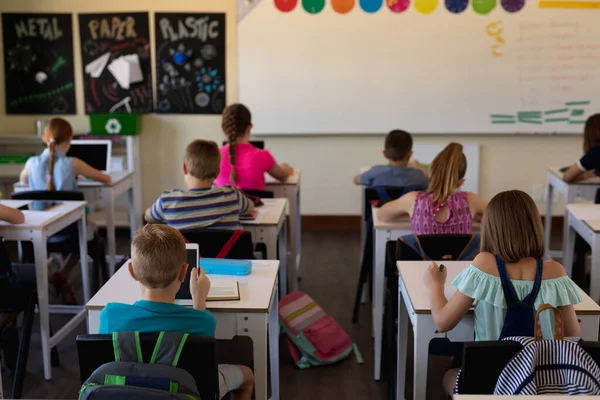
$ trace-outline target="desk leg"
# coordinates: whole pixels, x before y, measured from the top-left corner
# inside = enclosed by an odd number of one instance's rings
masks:
[[[397,389],[396,396],[396,400],[403,400],[405,397],[406,369],[408,346],[408,342],[407,338],[408,334],[408,328],[409,324],[408,311],[404,302],[403,295],[399,289],[398,298],[398,322],[397,345],[397,370],[396,383]]]
[[[568,212],[566,206],[574,202],[577,196],[578,191],[573,188],[573,185],[567,185],[567,188],[565,196],[565,207],[563,223],[563,235],[562,250],[561,248],[562,254],[562,260],[564,265],[564,259],[565,255],[564,253],[568,245],[569,228],[568,219]],[[572,268],[572,264],[567,271],[568,273]]]
[[[280,395],[279,388],[279,330],[278,307],[278,293],[275,292],[269,316],[268,340],[269,340],[270,369],[271,375],[271,400],[278,400]]]
[[[383,324],[383,312],[385,277],[385,252],[386,242],[389,235],[387,230],[374,230],[374,262],[373,267],[374,271],[373,288],[373,311],[375,359],[375,370],[374,375],[376,380],[380,380],[381,368],[382,344]]]
[[[116,255],[116,235],[115,231],[114,208],[114,198],[112,192],[110,188],[106,189],[103,194],[104,200],[104,205],[106,218],[107,244],[108,248],[109,266],[109,275],[111,276],[115,273]]]
[[[553,203],[554,187],[551,185],[549,179],[547,185],[546,207],[546,211],[544,219],[545,237],[545,255],[548,260],[551,260],[550,251],[551,232],[552,218],[552,207]]]
[[[40,323],[40,329],[44,375],[46,380],[51,380],[51,368],[49,334],[50,321],[49,320],[49,304],[48,281],[48,268],[47,263],[48,257],[46,244],[47,238],[44,231],[32,231],[36,274],[36,280],[38,299],[38,304]]]
[[[90,298],[89,271],[88,264],[87,235],[87,229],[86,222],[85,213],[82,213],[82,218],[78,222],[79,240],[80,262],[82,274],[83,293],[84,299],[84,304],[87,304]]]
[[[287,295],[288,278],[288,272],[295,271],[295,265],[291,265],[289,271],[288,268],[287,243],[287,225],[285,217],[284,221],[278,235],[276,239],[278,246],[278,250],[280,263],[279,276],[280,289],[279,290],[282,298]],[[290,278],[293,278],[290,284],[290,288],[297,287],[297,280],[294,272],[290,272]]]
[[[127,192],[128,196],[129,219],[130,229],[130,236],[132,239],[137,228],[137,217],[135,209],[134,192],[133,188],[129,188]]]
[[[575,230],[571,228],[571,216],[567,214],[567,218],[564,223],[567,228],[566,231],[566,244],[563,249],[563,265],[568,276],[572,278],[572,271],[574,255],[575,242],[577,234]]]
[[[256,400],[267,400],[267,365],[267,331],[268,317],[266,313],[252,313],[248,314],[237,314],[237,335],[250,337],[253,342],[254,366],[254,370],[255,390]],[[273,301],[276,305],[276,300]]]
[[[435,336],[435,328],[431,314],[417,314],[414,328],[414,358],[413,395],[413,400],[422,400],[426,399],[428,360],[428,355],[429,343]]]
[[[592,239],[591,254],[592,257],[591,261],[590,294],[591,298],[597,303],[600,299],[600,235],[597,233],[593,233]],[[574,246],[574,239],[573,244]]]
[[[580,332],[581,338],[587,341],[598,341],[599,331],[600,317],[597,315],[577,315],[580,322]]]

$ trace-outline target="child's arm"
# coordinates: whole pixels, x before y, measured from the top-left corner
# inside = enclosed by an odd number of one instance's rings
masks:
[[[578,164],[572,164],[563,175],[563,181],[570,183],[576,181],[581,180],[583,175],[585,171],[584,171],[580,169]]]
[[[564,330],[565,328],[564,336],[569,337],[580,337],[580,327],[579,322],[574,309],[573,305],[569,305],[567,306],[557,307],[562,312],[563,318]]]
[[[81,175],[89,179],[101,182],[107,185],[111,185],[112,181],[111,177],[92,167],[83,161],[77,158],[72,158],[73,168],[73,172],[75,176]]]
[[[355,175],[353,179],[353,183],[356,185],[361,185],[361,175],[359,174],[357,175]]]
[[[378,210],[377,215],[380,220],[385,222],[397,220],[403,216],[407,215],[411,212],[414,207],[415,200],[417,192],[411,192],[406,194],[398,199],[388,202],[385,204]]]
[[[238,191],[238,195],[240,208],[240,214],[243,215],[248,215],[252,214],[255,210],[254,202],[247,197],[247,196],[242,193]]]
[[[23,169],[20,174],[20,182],[23,184],[27,185],[28,183],[28,170],[29,160],[28,160],[25,165]]]
[[[270,175],[276,179],[283,182],[287,180],[289,176],[291,176],[292,175],[294,171],[292,167],[285,163],[280,164],[282,165],[276,164],[268,171],[269,175]]]
[[[472,215],[474,220],[481,223],[481,217],[486,207],[487,207],[488,201],[482,197],[476,194],[471,192],[467,192],[467,198]]]
[[[446,269],[439,271],[438,266],[434,261],[427,270],[425,277],[426,286],[429,288],[432,317],[435,325],[440,332],[446,332],[452,330],[460,321],[472,306],[475,300],[458,291],[452,296],[450,300],[446,300],[444,290],[447,273]]]
[[[8,222],[12,224],[21,224],[25,222],[25,217],[22,211],[17,209],[11,208],[0,204],[0,220]]]
[[[164,218],[162,210],[161,198],[159,197],[153,204],[150,208],[148,208],[145,212],[144,218],[147,223],[159,223],[163,222]]]
[[[199,268],[193,268],[190,274],[190,292],[192,296],[193,304],[193,308],[197,310],[206,310],[206,300],[211,287],[211,283],[208,277],[205,273],[203,268],[201,267]]]
[[[418,169],[425,173],[426,176],[429,176],[429,168],[422,164],[417,160],[414,160],[409,163],[409,165],[410,167]]]

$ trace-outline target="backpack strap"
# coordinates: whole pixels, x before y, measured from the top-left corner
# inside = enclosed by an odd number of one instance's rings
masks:
[[[176,368],[181,354],[189,334],[177,333],[169,333],[161,332],[157,340],[150,362],[152,364],[170,365]]]
[[[432,260],[425,254],[420,243],[419,239],[417,235],[406,235],[396,239],[398,240],[396,250],[396,257],[398,254],[398,242],[402,242],[413,250],[413,251],[421,256],[423,260],[428,261]]]
[[[244,232],[244,230],[240,229],[236,229],[233,233],[217,255],[216,258],[225,258],[229,253],[233,247],[237,242]]]
[[[536,275],[533,287],[531,292],[527,295],[523,301],[525,303],[532,307],[533,307],[536,298],[538,294],[541,287],[543,268],[543,259],[537,259],[536,262],[537,262],[536,271]]]
[[[473,260],[479,251],[480,245],[480,237],[476,234],[472,234],[470,239],[466,246],[463,249],[456,259],[457,260]]]
[[[137,362],[142,363],[143,361],[142,353],[139,335],[139,332],[113,332],[112,337],[114,354],[116,362]]]
[[[495,258],[496,258],[497,267],[500,278],[506,302],[509,308],[514,306],[520,302],[513,285],[508,276],[505,263],[496,254]]]

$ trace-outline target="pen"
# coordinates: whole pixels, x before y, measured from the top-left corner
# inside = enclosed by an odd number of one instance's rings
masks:
[[[438,267],[438,272],[442,272],[443,271],[445,267],[444,264],[440,264]]]

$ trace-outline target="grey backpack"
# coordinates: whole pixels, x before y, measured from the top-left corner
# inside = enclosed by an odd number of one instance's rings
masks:
[[[143,363],[142,351],[138,332],[113,333],[113,344],[115,361],[102,365],[96,369],[83,385],[79,393],[79,400],[111,400],[125,398],[132,400],[152,400],[175,399],[187,400],[200,398],[195,379],[186,371],[177,367],[181,352],[189,335],[184,334],[160,332],[151,358],[150,363]]]

